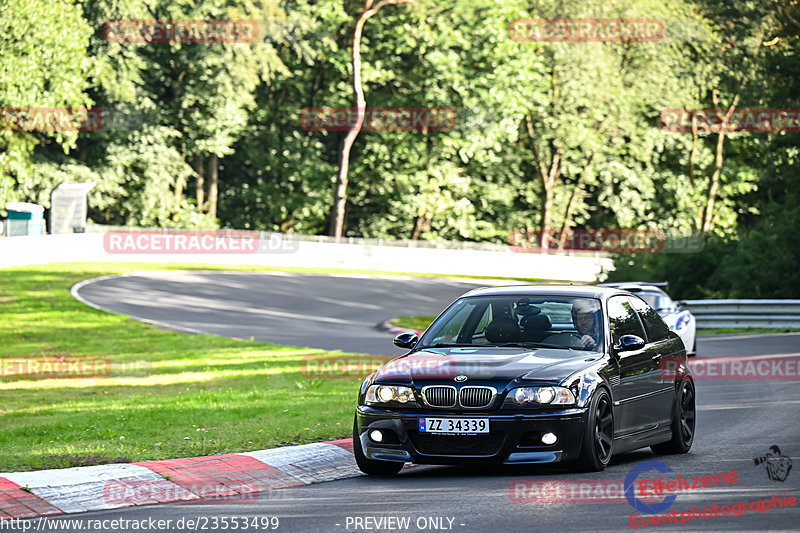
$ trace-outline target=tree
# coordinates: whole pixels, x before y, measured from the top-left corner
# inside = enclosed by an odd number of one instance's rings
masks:
[[[79,134],[77,129],[54,131],[23,131],[7,125],[11,108],[78,108],[92,106],[92,101],[85,91],[89,84],[88,76],[93,62],[87,55],[89,28],[82,16],[82,8],[67,0],[17,2],[13,0],[0,0],[0,110],[3,122],[0,126],[0,211],[4,211],[7,202],[15,200],[27,200],[49,205],[49,189],[56,184],[42,179],[41,173],[35,171],[31,157],[36,147],[45,144],[62,153],[74,147]]]
[[[657,159],[664,146],[663,133],[657,129],[657,118],[662,109],[684,103],[691,93],[680,81],[694,65],[686,49],[691,47],[689,36],[672,34],[657,42],[569,42],[519,43],[520,46],[531,46],[547,66],[541,82],[519,87],[520,128],[518,138],[520,170],[540,185],[539,228],[542,234],[542,245],[546,249],[553,226],[569,229],[577,222],[599,228],[657,224],[660,218],[651,214],[656,203],[650,199],[659,189],[653,185],[659,181],[681,179],[663,172]],[[645,6],[649,16],[665,21],[665,26],[689,26],[692,19],[691,5],[681,0],[665,3],[639,2],[635,5],[617,4],[610,10],[600,3],[584,3],[579,11],[561,4],[540,4],[530,10],[538,17],[559,18],[568,13],[575,18],[634,18]]]
[[[249,113],[255,108],[256,91],[285,68],[275,53],[275,44],[281,40],[283,13],[272,0],[228,3],[214,0],[193,7],[167,2],[150,3],[138,1],[123,5],[102,1],[93,2],[86,10],[94,28],[101,28],[108,20],[257,20],[263,23],[256,42],[136,42],[109,42],[99,30],[92,39],[92,53],[101,59],[94,89],[103,105],[137,119],[135,126],[126,131],[102,132],[84,137],[82,149],[86,149],[88,161],[100,176],[100,184],[92,193],[92,206],[109,205],[109,196],[118,209],[92,213],[105,222],[148,225],[213,227],[217,225],[216,201],[221,187],[218,177],[222,158],[233,153],[232,147],[246,131]],[[206,198],[203,180],[208,176],[208,212],[204,214]],[[194,205],[184,195],[185,190],[193,191],[198,205]]]
[[[337,241],[341,239],[344,223],[344,217],[346,202],[350,153],[353,144],[360,131],[363,124],[366,104],[361,79],[361,38],[364,26],[367,20],[377,13],[383,6],[413,2],[415,0],[382,0],[373,6],[373,0],[366,0],[364,8],[357,20],[353,35],[352,58],[353,84],[356,108],[356,122],[348,131],[343,141],[339,159],[339,168],[336,180],[334,205],[331,220],[331,233]]]

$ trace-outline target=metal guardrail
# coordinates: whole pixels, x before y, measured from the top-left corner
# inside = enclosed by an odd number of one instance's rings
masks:
[[[761,299],[743,300],[721,299],[710,299],[708,300],[687,300],[681,303],[696,317],[698,329],[737,328],[745,328],[749,327],[770,329],[789,328],[800,328],[800,299]]]

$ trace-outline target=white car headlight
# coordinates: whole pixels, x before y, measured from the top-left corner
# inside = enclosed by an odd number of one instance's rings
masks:
[[[674,325],[672,329],[676,331],[680,331],[688,327],[690,320],[690,315],[688,311],[687,311],[680,314],[676,319]]]
[[[513,390],[508,394],[516,404],[525,405],[533,402],[538,404],[561,405],[570,405],[575,403],[575,398],[572,392],[568,388],[553,386],[546,386],[542,387],[521,387]]]
[[[371,385],[367,391],[365,401],[367,405],[387,404],[392,402],[404,404],[415,401],[413,390],[407,386],[384,385]]]

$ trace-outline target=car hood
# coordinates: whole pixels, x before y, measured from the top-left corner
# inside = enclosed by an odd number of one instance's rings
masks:
[[[491,381],[532,380],[557,383],[572,374],[590,366],[603,357],[601,353],[587,351],[537,348],[460,347],[424,349],[398,358],[381,367],[375,374],[374,380],[379,382],[426,383],[437,381],[447,381],[452,383],[457,376],[466,376],[466,380],[460,378],[458,380],[471,383]]]

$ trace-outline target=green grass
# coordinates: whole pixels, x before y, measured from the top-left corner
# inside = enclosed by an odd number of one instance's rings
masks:
[[[75,300],[69,292],[74,283],[97,276],[134,271],[201,268],[196,265],[90,264],[56,264],[0,270],[0,359],[52,356],[110,357],[111,375],[97,378],[19,379],[0,374],[0,471],[16,471],[93,464],[184,457],[246,451],[350,436],[359,379],[309,379],[300,374],[303,357],[347,354],[202,335],[171,332],[121,316],[92,309]]]
[[[716,329],[697,329],[697,336],[709,335],[724,334],[749,333],[775,333],[796,332],[800,332],[800,329],[796,328],[720,328]]]
[[[425,315],[421,316],[416,316],[412,317],[406,316],[400,316],[390,320],[390,325],[397,327],[414,330],[426,330],[436,317],[435,315]]]

